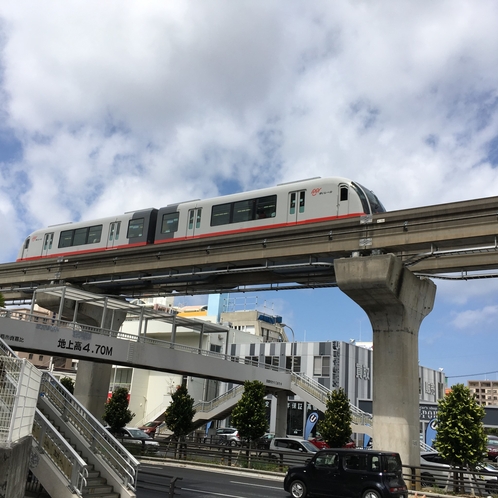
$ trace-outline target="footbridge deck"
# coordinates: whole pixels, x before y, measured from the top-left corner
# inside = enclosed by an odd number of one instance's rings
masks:
[[[286,392],[295,394],[324,412],[329,391],[308,376],[277,367],[250,362],[245,359],[221,353],[217,353],[176,343],[159,340],[142,335],[134,335],[76,323],[53,319],[41,322],[39,316],[5,309],[0,309],[0,337],[15,351],[34,352],[85,360],[212,379],[239,384],[243,384],[246,380],[262,382],[270,392]],[[237,397],[228,396],[196,406],[197,418],[212,419],[223,410],[228,411],[238,401]],[[351,405],[355,432],[371,433],[372,423],[372,416]]]

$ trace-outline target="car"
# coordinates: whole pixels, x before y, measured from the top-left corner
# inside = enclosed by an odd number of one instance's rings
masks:
[[[420,463],[421,461],[421,487],[444,487],[448,484],[452,485],[453,473],[450,469],[450,463],[436,451],[431,452],[421,452]],[[478,464],[475,472],[463,474],[465,491],[470,491],[470,484],[476,477],[478,482],[484,482],[484,487],[487,494],[498,494],[498,469],[491,464],[483,463]]]
[[[219,444],[223,444],[233,446],[241,446],[241,440],[237,429],[230,427],[223,427],[225,428],[220,428],[216,430],[215,437],[215,442]]]
[[[155,441],[147,434],[143,431],[138,428],[134,427],[123,427],[118,429],[114,429],[109,426],[105,427],[115,438],[124,443],[136,444],[140,444],[145,445],[145,450],[152,452],[158,451],[159,447],[159,443]]]
[[[330,448],[330,447],[326,441],[320,436],[316,436],[318,437],[313,437],[308,439],[309,441],[319,449],[321,449]]]
[[[380,498],[407,498],[408,494],[407,486],[402,477],[402,465],[399,453],[359,449],[332,448],[318,451],[306,465],[298,466],[289,468],[285,476],[283,486],[285,491],[289,492],[292,498],[305,498],[309,496],[320,497]]]
[[[317,434],[317,436],[308,439],[311,443],[315,445],[318,449],[321,449],[330,448],[330,446],[323,438],[323,437]],[[356,448],[356,443],[351,439],[342,447],[347,448]]]
[[[149,422],[142,426],[140,426],[137,428],[143,431],[151,437],[154,438],[156,434],[156,432],[159,427],[164,422],[157,420]]]
[[[305,439],[301,438],[291,437],[274,437],[271,441],[268,449],[277,453],[292,453],[313,454],[317,452],[318,448],[309,441]]]
[[[273,433],[266,433],[255,441],[256,448],[259,449],[264,450],[269,449],[271,441],[275,436],[275,434]]]
[[[492,461],[497,461],[498,463],[498,437],[496,436],[488,435],[487,438],[486,448],[487,454],[488,459]]]

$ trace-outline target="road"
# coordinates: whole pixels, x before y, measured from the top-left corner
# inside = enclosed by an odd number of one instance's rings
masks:
[[[139,472],[137,498],[167,498],[169,486],[171,479],[162,476],[173,476],[183,478],[177,482],[179,489],[174,495],[183,498],[211,498],[215,497],[230,498],[281,498],[290,496],[283,490],[283,479],[282,475],[268,476],[235,470],[187,466],[180,464],[158,464],[142,463]],[[156,482],[162,491],[154,491],[142,487],[145,480]],[[152,477],[149,473],[157,474]]]

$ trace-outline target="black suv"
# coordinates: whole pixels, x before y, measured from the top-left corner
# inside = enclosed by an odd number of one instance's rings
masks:
[[[304,498],[308,496],[325,497],[356,498],[407,498],[408,494],[407,487],[402,476],[402,463],[398,453],[383,451],[348,449],[325,449],[317,452],[307,465],[290,468],[287,473],[284,480],[284,490],[290,493],[293,498]]]

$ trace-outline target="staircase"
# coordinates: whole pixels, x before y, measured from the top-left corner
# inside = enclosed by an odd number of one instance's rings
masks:
[[[39,456],[38,463],[43,461],[43,465],[31,466],[31,470],[49,494],[60,497],[79,496],[83,498],[135,498],[137,474],[139,462],[118,442],[102,426],[50,373],[44,372],[41,380],[39,397],[33,430],[34,446],[34,454]],[[47,467],[55,468],[59,473],[47,472]]]
[[[209,402],[200,402],[194,405],[196,412],[193,420],[196,427],[200,426],[208,420],[225,418],[231,411],[235,405],[240,399],[244,390],[243,386],[238,386],[233,389],[214,399]],[[325,411],[327,399],[331,391],[320,384],[313,379],[301,373],[292,373],[291,387],[293,392],[323,412]],[[361,433],[372,435],[372,415],[362,411],[354,405],[350,403],[350,407],[352,415],[352,424],[353,432]]]

